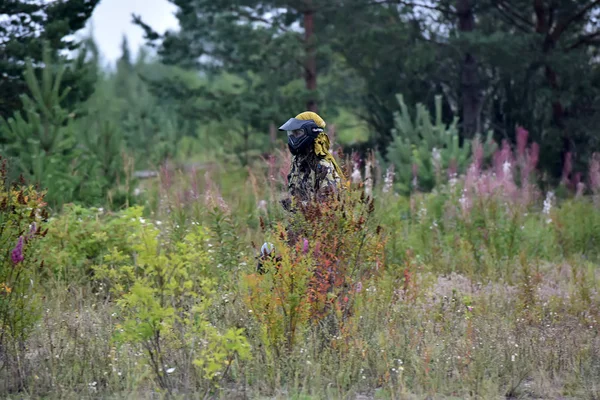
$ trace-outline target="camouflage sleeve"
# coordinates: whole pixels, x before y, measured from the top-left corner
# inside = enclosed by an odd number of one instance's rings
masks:
[[[331,162],[325,159],[321,159],[317,167],[317,187],[319,191],[326,190],[335,190],[339,185],[341,181],[339,176],[335,168]]]

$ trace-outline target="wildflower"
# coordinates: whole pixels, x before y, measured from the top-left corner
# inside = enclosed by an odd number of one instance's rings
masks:
[[[549,191],[543,204],[543,214],[544,214],[549,216],[552,208],[552,200],[555,194],[551,191]],[[549,217],[546,222],[550,224],[551,220]]]
[[[365,168],[365,191],[367,195],[370,195],[372,191],[372,187],[373,183],[371,175],[371,171],[372,165],[371,161],[367,161]]]
[[[260,200],[257,207],[259,211],[263,211],[261,212],[267,213],[267,204],[266,200],[262,199],[264,200]]]
[[[383,192],[386,193],[390,192],[392,188],[395,174],[394,171],[394,166],[390,165],[387,170],[385,175],[384,182]]]
[[[505,176],[507,176],[510,174],[511,168],[511,164],[507,159],[502,165],[502,169]]]
[[[23,249],[23,242],[24,244],[23,236],[20,236],[18,240],[17,244],[11,253],[11,259],[14,264],[18,264],[24,260]]]
[[[412,167],[412,171],[413,177],[412,182],[412,186],[416,189],[418,185],[418,177],[417,179],[418,173],[418,166],[417,164],[413,164]]]
[[[353,171],[351,175],[351,177],[352,183],[357,184],[361,183],[362,177],[359,167],[359,163],[358,162],[354,162],[353,165]]]
[[[28,238],[30,238],[35,234],[37,227],[36,223],[34,222],[32,222],[31,226],[30,224],[30,229],[29,233]]]
[[[451,174],[449,174],[449,179],[448,184],[449,182],[450,189],[454,189],[455,188],[457,183],[458,183],[457,174],[455,173]]]
[[[468,191],[464,190],[460,198],[459,197],[459,201],[461,208],[466,215],[470,209],[470,205],[471,205],[468,197],[466,196],[466,192]]]
[[[303,246],[302,251],[304,254],[308,253],[309,249],[309,242],[307,238],[303,238]]]
[[[362,291],[362,282],[358,282],[358,284],[356,286],[356,292],[359,293]]]
[[[516,129],[517,152],[518,156],[524,157],[527,145],[528,135],[528,131],[519,125]]]
[[[169,374],[173,373],[174,372],[176,368],[175,367],[171,367],[171,368],[166,369],[166,373]]]

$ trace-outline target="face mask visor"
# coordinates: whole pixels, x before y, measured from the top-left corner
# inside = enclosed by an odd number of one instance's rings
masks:
[[[303,130],[305,129],[296,129],[294,130],[290,130],[286,131],[288,139],[289,142],[293,144],[298,144],[307,136],[305,131]]]

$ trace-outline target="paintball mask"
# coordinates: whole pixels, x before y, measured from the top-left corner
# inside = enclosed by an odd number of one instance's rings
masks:
[[[323,130],[312,120],[303,120],[295,118],[291,118],[278,129],[281,131],[286,131],[288,138],[288,146],[291,153],[295,155],[306,151],[314,142],[314,141]]]

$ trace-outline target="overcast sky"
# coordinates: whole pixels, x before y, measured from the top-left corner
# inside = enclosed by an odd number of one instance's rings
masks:
[[[94,12],[91,19],[94,29],[94,35],[106,62],[112,63],[121,55],[120,46],[123,35],[127,36],[133,55],[137,54],[138,47],[143,44],[143,30],[132,23],[132,13],[139,14],[146,23],[160,33],[168,29],[177,29],[178,22],[174,15],[176,7],[166,0],[101,0]]]

